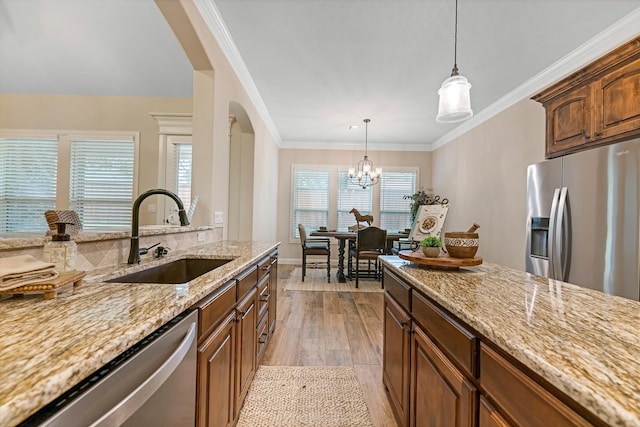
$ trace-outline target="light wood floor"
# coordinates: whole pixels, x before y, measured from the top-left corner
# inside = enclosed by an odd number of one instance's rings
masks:
[[[267,349],[261,364],[279,366],[309,366],[313,365],[336,366],[352,366],[356,372],[375,427],[398,427],[382,385],[383,307],[383,293],[284,291],[282,284],[289,277],[294,266],[288,265],[279,265],[277,321],[276,331]]]

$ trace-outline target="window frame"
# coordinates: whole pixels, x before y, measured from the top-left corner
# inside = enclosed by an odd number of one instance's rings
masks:
[[[139,162],[139,150],[140,132],[134,131],[123,131],[107,130],[103,131],[85,130],[56,130],[46,129],[42,130],[32,129],[0,129],[0,138],[15,139],[46,140],[58,140],[58,156],[55,209],[64,210],[69,209],[71,170],[71,142],[75,140],[106,141],[118,140],[120,141],[130,139],[133,144],[133,169],[132,196],[131,205],[138,192]]]
[[[290,179],[290,209],[289,230],[288,234],[290,243],[301,243],[297,231],[296,213],[296,208],[294,205],[295,199],[296,185],[295,178],[297,170],[314,171],[326,172],[328,174],[327,191],[327,201],[326,214],[327,222],[326,226],[328,226],[330,222],[331,200],[332,178],[332,168],[318,165],[292,164],[291,166]]]

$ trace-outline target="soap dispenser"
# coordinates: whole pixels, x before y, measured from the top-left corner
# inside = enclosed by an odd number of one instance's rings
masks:
[[[43,258],[45,262],[53,263],[55,265],[55,269],[60,273],[67,271],[75,270],[77,251],[77,246],[75,242],[71,241],[69,234],[66,234],[65,226],[70,223],[62,222],[56,222],[57,230],[57,234],[53,234],[51,241],[46,242],[43,249]]]

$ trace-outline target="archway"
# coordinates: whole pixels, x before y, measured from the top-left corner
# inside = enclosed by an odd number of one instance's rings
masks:
[[[229,240],[252,240],[253,232],[253,203],[254,181],[254,131],[250,120],[244,108],[238,103],[230,100],[229,107],[229,188],[228,213],[228,232],[227,236]]]

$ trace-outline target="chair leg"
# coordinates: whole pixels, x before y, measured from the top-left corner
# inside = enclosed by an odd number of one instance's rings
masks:
[[[356,279],[355,288],[358,288],[359,286],[359,260],[357,256],[356,259],[356,266],[355,273]]]
[[[330,251],[327,256],[327,283],[330,283],[331,272],[330,255]]]
[[[302,282],[304,282],[304,280],[306,273],[306,256],[304,252],[303,251],[302,262]]]

